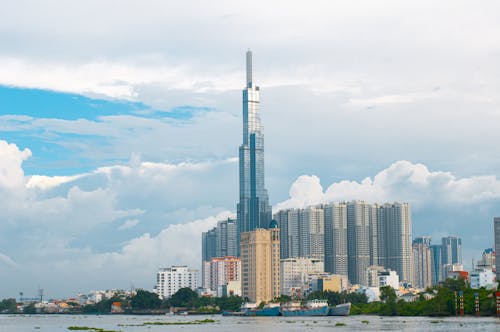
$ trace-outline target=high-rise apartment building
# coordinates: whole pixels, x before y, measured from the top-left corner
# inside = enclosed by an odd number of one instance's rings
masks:
[[[454,236],[449,236],[447,237],[443,237],[441,246],[442,252],[441,257],[442,255],[442,265],[451,264],[462,264],[462,242],[460,237]]]
[[[324,259],[324,210],[320,207],[311,207],[304,209],[290,209],[277,212],[274,217],[280,227],[280,235],[283,240],[281,243],[281,258],[301,257],[316,258]]]
[[[238,233],[236,220],[227,218],[227,220],[222,220],[217,223],[216,232],[216,257],[237,256],[238,254],[238,243],[237,239]]]
[[[261,303],[262,301],[267,302],[272,300],[280,295],[280,232],[276,222],[272,221],[269,229],[263,229],[259,228],[249,232],[244,232],[240,234],[241,238],[240,243],[242,270],[242,298],[248,297],[251,302]]]
[[[199,271],[190,269],[186,266],[173,266],[169,268],[161,268],[157,273],[157,281],[155,291],[161,299],[165,299],[170,297],[177,292],[180,288],[190,288],[195,291],[199,286]]]
[[[268,199],[268,194],[265,188],[264,177],[264,138],[263,127],[260,120],[260,88],[253,83],[252,70],[252,52],[249,50],[246,54],[246,86],[243,92],[243,142],[239,149],[239,174],[240,198],[237,207],[237,216],[239,233],[252,231],[258,228],[268,228],[272,215],[272,211]]]
[[[430,245],[429,247],[431,255],[431,281],[432,285],[436,285],[441,281],[442,281],[443,274],[442,253],[442,249],[441,245]]]
[[[301,257],[320,258],[323,262],[324,256],[324,212],[322,208],[310,207],[305,209],[301,209],[299,212],[300,249],[299,254]]]
[[[216,228],[215,228],[203,233],[202,234],[202,261],[208,261],[212,258],[217,256],[217,233]]]
[[[411,282],[413,277],[412,250],[412,240],[411,217],[410,205],[407,203],[394,203],[390,204],[385,204],[379,207],[378,218],[378,232],[379,264],[388,269],[396,271],[401,281]]]
[[[355,201],[347,203],[347,226],[348,260],[348,273],[349,281],[353,284],[367,285],[366,274],[366,270],[370,264],[370,216],[371,208],[370,204],[360,201]]]
[[[324,206],[324,229],[325,234],[324,238],[325,248],[325,271],[330,273],[342,275],[348,275],[348,259],[347,236],[347,207],[346,203],[332,203]]]
[[[281,259],[284,259],[292,257],[300,257],[301,249],[300,229],[299,220],[299,209],[287,209],[278,211],[274,216],[274,218],[278,223],[280,230],[280,236],[281,246],[280,251]]]
[[[495,217],[494,220],[494,231],[495,249],[495,253],[500,253],[500,217]],[[496,258],[496,281],[500,280],[500,258]]]
[[[412,244],[414,269],[413,286],[419,288],[426,288],[432,286],[432,268],[431,251],[429,247],[431,238],[427,236],[422,236],[415,239]]]

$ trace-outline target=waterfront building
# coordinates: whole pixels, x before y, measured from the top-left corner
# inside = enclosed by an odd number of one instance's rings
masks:
[[[370,287],[378,287],[389,286],[396,290],[399,289],[399,277],[396,271],[384,268],[383,266],[372,265],[367,268],[366,272],[367,286]]]
[[[462,242],[460,237],[454,236],[442,237],[442,265],[451,264],[462,264]]]
[[[441,280],[442,282],[443,271],[442,266],[442,259],[441,255],[442,253],[442,249],[441,245],[430,245],[429,247],[431,255],[431,281],[432,285],[437,285]]]
[[[219,258],[212,258],[210,261],[204,262],[203,284],[203,288],[209,289],[218,293],[219,296],[219,291],[220,287],[225,286],[232,281],[239,282],[241,283],[241,259],[236,257],[230,256]]]
[[[494,234],[495,248],[495,252],[500,252],[500,217],[495,217],[494,220]],[[496,259],[496,274],[497,280],[500,280],[500,259]]]
[[[347,203],[332,203],[324,206],[324,223],[325,263],[325,271],[335,274],[344,275],[348,275],[348,258],[347,235]]]
[[[239,233],[252,231],[258,228],[263,229],[268,228],[272,215],[272,211],[268,199],[268,194],[265,188],[264,177],[264,137],[263,128],[260,118],[260,88],[254,84],[252,73],[252,52],[249,50],[246,54],[246,86],[243,90],[243,142],[239,149],[239,202],[237,206],[237,216]]]
[[[331,274],[323,273],[325,274],[311,275],[310,288],[311,292],[318,291],[323,292],[327,291],[340,293],[345,291],[349,288],[348,279],[348,275]]]
[[[169,268],[161,268],[157,273],[157,280],[156,284],[155,291],[161,299],[165,299],[169,298],[174,294],[181,288],[190,288],[195,291],[199,286],[198,277],[199,279],[199,271],[197,270],[190,269],[186,266],[173,266]]]
[[[355,201],[347,203],[347,223],[348,269],[348,273],[349,281],[353,284],[357,284],[366,285],[366,270],[370,264],[370,243],[369,239],[370,221],[370,205],[361,201]]]
[[[241,251],[242,276],[242,298],[248,297],[251,302],[261,303],[262,301],[267,302],[272,300],[280,295],[280,232],[276,221],[272,221],[269,229],[264,229],[258,228],[253,231],[241,233],[240,249]]]
[[[413,282],[413,286],[419,288],[424,289],[432,285],[432,270],[431,251],[429,247],[431,238],[427,236],[423,236],[421,237],[417,237],[413,242],[412,248],[413,252],[414,273]]]
[[[400,203],[396,202],[391,204],[386,203],[378,208],[378,248],[379,264],[388,269],[396,271],[401,280],[407,282],[412,282],[413,275],[412,252],[412,238],[411,215],[410,205],[407,203]]]
[[[295,295],[294,289],[301,289],[306,285],[308,286],[311,274],[324,273],[324,263],[322,259],[301,257],[294,258],[280,259],[280,280],[281,294],[289,296]]]
[[[473,272],[471,272],[469,276],[470,280],[470,287],[473,289],[478,289],[483,287],[488,289],[492,289],[496,288],[496,282],[495,273],[490,269],[480,269]]]

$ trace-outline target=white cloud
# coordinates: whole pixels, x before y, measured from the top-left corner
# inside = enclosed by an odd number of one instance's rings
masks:
[[[276,206],[277,210],[292,207],[303,207],[316,204],[337,201],[364,200],[374,202],[409,201],[420,210],[436,202],[445,205],[466,205],[470,206],[487,202],[500,200],[500,180],[495,176],[475,176],[467,178],[457,178],[449,172],[431,172],[424,164],[415,164],[408,161],[397,161],[371,178],[369,177],[359,182],[346,180],[331,184],[324,192],[317,176],[300,176],[292,185],[290,191],[290,198]]]
[[[132,228],[136,226],[140,221],[139,219],[127,219],[123,224],[118,227],[118,230],[124,230]]]
[[[135,154],[128,165],[103,167],[71,179],[55,177],[38,178],[18,176],[24,192],[20,199],[3,200],[0,205],[4,215],[0,223],[1,262],[16,269],[0,269],[0,276],[8,289],[24,289],[34,280],[22,277],[32,270],[40,270],[35,279],[54,294],[68,295],[75,291],[96,288],[127,287],[131,281],[138,287],[152,287],[155,271],[160,267],[179,263],[199,268],[201,249],[201,233],[216,225],[216,221],[235,216],[225,206],[234,206],[236,192],[220,199],[221,194],[230,191],[236,181],[227,181],[227,176],[236,179],[237,171],[227,173],[227,167],[236,168],[234,159],[217,162],[166,164],[143,161]],[[276,205],[274,211],[288,207],[303,207],[319,203],[357,199],[380,202],[391,201],[409,201],[413,207],[413,234],[430,234],[435,237],[445,234],[456,234],[464,236],[465,257],[469,257],[491,241],[491,218],[500,208],[500,181],[494,176],[457,177],[449,172],[430,171],[425,165],[399,160],[376,174],[361,181],[336,181],[324,189],[318,176],[300,175],[290,188],[290,198]],[[0,160],[0,168],[8,167],[15,174],[22,174],[22,162],[29,152],[21,152],[15,145],[0,142],[0,146],[10,153]]]

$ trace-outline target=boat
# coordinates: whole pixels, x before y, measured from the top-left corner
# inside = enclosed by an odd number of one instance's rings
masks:
[[[348,316],[350,313],[351,303],[350,302],[346,303],[340,304],[330,308],[328,315],[331,316]]]
[[[232,315],[245,316],[280,316],[280,303],[268,303],[263,308],[259,308],[256,303],[244,303],[241,307],[240,312],[236,312]]]
[[[280,310],[282,315],[286,317],[299,316],[327,316],[329,312],[329,309],[327,300],[313,300],[307,302],[305,307],[290,307],[284,307]]]
[[[224,316],[237,316],[241,317],[242,316],[246,316],[246,311],[223,311],[222,314]]]
[[[280,314],[280,308],[281,307],[278,306],[274,307],[265,307],[261,309],[256,308],[254,309],[246,309],[245,314],[245,316],[279,316]]]

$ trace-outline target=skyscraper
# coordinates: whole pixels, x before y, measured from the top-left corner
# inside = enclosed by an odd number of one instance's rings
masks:
[[[264,184],[264,140],[263,127],[260,120],[260,88],[254,84],[252,74],[252,53],[249,49],[246,54],[246,86],[243,92],[243,142],[239,149],[239,168],[240,190],[240,198],[237,208],[237,214],[239,233],[252,231],[258,228],[268,228],[272,217],[272,211],[268,201],[268,194]]]
[[[431,241],[431,237],[427,236],[422,236],[416,238],[413,242],[412,247],[413,251],[414,273],[413,281],[415,287],[422,288],[426,288],[432,286],[432,272],[431,251],[429,247]]]
[[[300,244],[300,256],[304,257],[324,259],[324,211],[320,208],[310,207],[305,209],[301,209],[299,213]]]
[[[396,271],[399,276],[401,281],[411,282],[413,278],[412,251],[412,241],[411,218],[410,205],[407,203],[393,203],[391,204],[385,204],[379,208],[378,218],[379,228],[378,240],[379,246],[379,264],[388,269]]]
[[[442,281],[443,272],[442,267],[442,246],[440,245],[430,245],[429,247],[431,254],[431,281],[432,285],[435,285]]]
[[[227,220],[222,220],[217,223],[216,232],[216,257],[237,256],[238,251],[237,249],[238,245],[237,236],[237,225],[236,220],[228,218]]]
[[[212,258],[217,256],[217,232],[216,228],[214,228],[210,230],[202,233],[202,261],[208,261]]]
[[[500,256],[500,217],[495,217],[494,220],[494,227],[495,247],[495,252],[497,256]],[[500,280],[500,257],[496,257],[496,272],[497,280]]]
[[[370,264],[370,241],[369,241],[370,204],[360,201],[355,201],[347,203],[347,227],[348,249],[348,273],[349,281],[353,284],[367,285],[366,270]]]
[[[462,247],[461,238],[454,236],[442,237],[442,247],[441,245],[442,253],[442,265],[451,264],[449,265],[456,264],[462,264]]]
[[[348,262],[347,239],[347,205],[344,203],[332,203],[324,206],[325,228],[325,236],[324,240],[325,244],[325,271],[335,274],[348,275]]]

